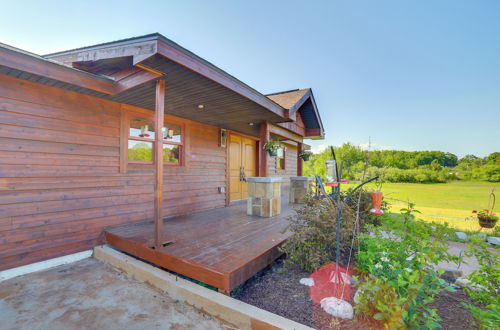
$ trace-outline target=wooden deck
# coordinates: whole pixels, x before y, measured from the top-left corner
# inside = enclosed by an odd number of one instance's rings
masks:
[[[107,243],[116,248],[137,257],[169,270],[209,284],[226,292],[235,288],[259,271],[271,263],[281,254],[277,248],[291,235],[283,232],[289,222],[285,219],[294,212],[290,204],[283,202],[281,215],[271,218],[263,218],[246,215],[246,204],[241,203],[229,207],[216,209],[193,214],[165,219],[164,228],[164,247],[158,250],[153,249],[154,222],[148,222],[114,228],[105,231],[105,238]]]

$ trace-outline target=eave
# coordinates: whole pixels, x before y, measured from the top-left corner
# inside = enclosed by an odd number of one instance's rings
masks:
[[[83,62],[96,61],[113,58],[131,56],[133,59],[133,65],[140,65],[157,54],[215,82],[237,93],[288,121],[286,114],[286,110],[259,92],[205,60],[161,35],[162,34],[153,34],[145,36],[134,38],[82,48],[45,55],[45,58],[53,59],[68,65],[74,65],[74,63]]]

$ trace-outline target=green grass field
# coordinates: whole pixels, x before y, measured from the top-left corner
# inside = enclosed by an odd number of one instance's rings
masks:
[[[481,210],[488,207],[488,199],[492,188],[495,187],[500,193],[500,183],[479,182],[454,181],[443,184],[423,184],[401,183],[383,183],[382,190],[384,194],[384,199],[391,204],[391,211],[398,212],[402,207],[406,207],[408,201],[415,203],[415,208],[423,213],[417,217],[427,221],[434,221],[440,223],[447,222],[450,226],[461,230],[472,231],[478,231],[480,228],[476,220],[465,220],[465,218],[472,216],[472,210]],[[499,201],[495,209],[500,215],[500,194]],[[368,189],[373,189],[376,185],[368,185]],[[354,184],[347,184],[342,188],[346,188]],[[487,232],[492,230],[482,229]]]

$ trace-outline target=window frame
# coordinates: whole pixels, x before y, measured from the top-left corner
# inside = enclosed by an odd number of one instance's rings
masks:
[[[146,142],[151,142],[154,151],[156,143],[155,138],[146,138],[131,136],[130,133],[131,117],[135,117],[144,118],[150,120],[154,122],[154,115],[145,113],[132,111],[127,111],[126,130],[126,139],[125,144],[127,149],[126,156],[126,160],[127,164],[151,165],[155,163],[155,152],[153,152],[152,161],[146,161],[128,160],[128,143],[130,140]],[[163,126],[166,124],[173,124],[179,126],[181,130],[181,142],[177,142],[171,141],[167,142],[163,141],[162,145],[175,145],[179,146],[180,150],[179,155],[179,162],[175,163],[165,162],[162,164],[165,166],[185,166],[185,153],[186,133],[185,124],[179,121],[169,119],[164,119]],[[157,132],[155,132],[156,137]]]
[[[277,154],[276,157],[276,162],[275,169],[278,170],[286,170],[286,147],[284,146],[281,148],[280,148],[283,152],[283,156],[281,157],[280,158]],[[279,161],[281,158],[281,162],[282,166],[280,167],[278,167]]]
[[[185,124],[175,120],[168,119],[164,119],[163,126],[167,123],[173,124],[179,126],[181,130],[181,142],[176,142],[172,141],[168,142],[163,141],[163,145],[175,145],[179,146],[180,150],[179,155],[179,162],[177,163],[164,162],[163,165],[172,166],[184,166],[185,164],[185,152],[186,134]]]

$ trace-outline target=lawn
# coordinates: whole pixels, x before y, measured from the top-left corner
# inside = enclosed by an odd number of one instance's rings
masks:
[[[401,208],[406,206],[408,200],[415,203],[415,208],[423,213],[418,217],[426,221],[433,221],[442,223],[448,222],[450,226],[462,230],[472,231],[480,229],[477,221],[465,220],[465,218],[472,216],[471,211],[484,209],[488,207],[488,199],[492,188],[495,187],[500,193],[500,183],[477,182],[461,181],[453,181],[449,183],[435,184],[392,183],[383,183],[382,190],[384,194],[384,199],[391,204],[391,211],[398,212]],[[368,189],[373,189],[376,185],[368,185]],[[500,199],[496,209],[498,212],[500,205]],[[345,188],[354,185],[350,184],[343,187]]]

